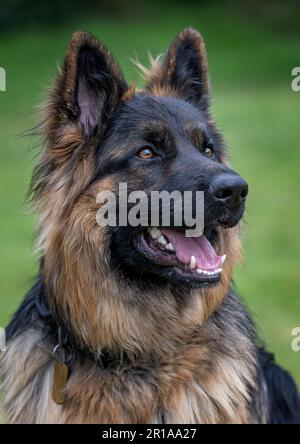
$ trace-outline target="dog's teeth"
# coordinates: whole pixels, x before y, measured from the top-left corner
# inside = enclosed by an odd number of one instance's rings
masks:
[[[212,276],[217,274],[221,272],[222,272],[222,268],[220,268],[215,270],[211,270],[199,269],[200,268],[196,269],[196,272],[201,275]]]
[[[155,239],[159,238],[161,235],[161,233],[159,229],[155,227],[149,227],[148,230],[152,238]]]
[[[174,251],[174,248],[171,242],[170,242],[166,244],[165,247],[167,250]]]
[[[195,256],[191,256],[190,263],[190,268],[193,269],[196,267],[196,260]]]
[[[157,240],[157,242],[158,242],[165,246],[166,244],[167,246],[167,242],[164,236],[162,235],[160,235]]]
[[[224,254],[221,258],[221,265],[223,265],[226,259],[226,254]]]

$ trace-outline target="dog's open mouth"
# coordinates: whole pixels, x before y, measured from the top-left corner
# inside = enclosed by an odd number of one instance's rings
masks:
[[[212,283],[216,283],[221,279],[222,267],[227,255],[219,256],[212,245],[207,238],[203,235],[199,237],[186,237],[183,232],[173,229],[159,229],[155,227],[150,227],[140,233],[135,241],[135,245],[139,253],[143,255],[156,264],[165,267],[171,267],[184,278],[201,282]]]

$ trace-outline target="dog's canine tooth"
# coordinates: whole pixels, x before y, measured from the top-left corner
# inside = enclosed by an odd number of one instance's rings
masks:
[[[195,256],[191,256],[190,261],[190,268],[193,269],[195,268],[197,264],[196,265],[196,260]]]
[[[223,265],[226,259],[226,254],[224,254],[221,258],[221,265]]]
[[[174,247],[170,241],[169,243],[165,245],[165,247],[167,250],[174,251]]]
[[[159,238],[159,237],[161,234],[160,230],[158,228],[154,227],[149,227],[148,230],[152,238],[155,239]]]
[[[158,242],[165,246],[166,244],[167,246],[167,242],[164,236],[162,235],[160,235],[157,239]]]

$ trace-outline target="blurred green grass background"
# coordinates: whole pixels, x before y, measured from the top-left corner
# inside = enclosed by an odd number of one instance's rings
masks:
[[[81,29],[90,31],[103,40],[116,57],[129,80],[136,79],[138,75],[129,58],[137,55],[142,62],[147,62],[147,50],[154,55],[162,53],[176,33],[187,26],[193,26],[202,32],[207,45],[213,94],[213,112],[231,150],[233,167],[247,179],[250,189],[244,228],[245,263],[236,269],[235,280],[239,292],[251,310],[258,324],[260,333],[271,351],[275,352],[278,361],[293,373],[300,385],[300,354],[291,350],[291,330],[300,324],[300,240],[299,231],[300,209],[300,114],[299,110],[300,94],[291,90],[291,69],[300,65],[300,33],[298,29],[289,29],[269,13],[262,17],[242,13],[234,8],[228,8],[219,3],[178,3],[161,2],[130,14],[117,16],[88,13],[73,16],[63,24],[33,24],[29,27],[17,27],[12,31],[3,32],[0,39],[0,65],[7,70],[7,92],[0,92],[0,275],[0,325],[5,326],[32,283],[38,267],[38,258],[32,254],[34,243],[35,220],[23,204],[34,160],[34,152],[28,150],[35,142],[19,135],[37,122],[37,117],[30,112],[41,100],[45,86],[49,86],[64,53],[68,41],[73,31]]]

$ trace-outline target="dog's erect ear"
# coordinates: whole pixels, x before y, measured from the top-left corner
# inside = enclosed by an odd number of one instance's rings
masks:
[[[155,63],[145,88],[148,92],[161,95],[174,94],[182,97],[198,106],[204,107],[208,105],[209,93],[208,66],[204,42],[200,34],[195,29],[187,28],[177,36],[171,44],[164,58],[157,63]]]
[[[69,44],[63,67],[61,72],[57,80],[54,96],[55,100],[51,103],[56,107],[57,115],[64,123],[70,119],[78,124],[83,130],[84,135],[89,138],[93,133],[104,124],[109,115],[118,105],[122,96],[127,89],[127,86],[117,65],[110,54],[102,44],[88,33],[82,32],[77,32],[73,36]]]

